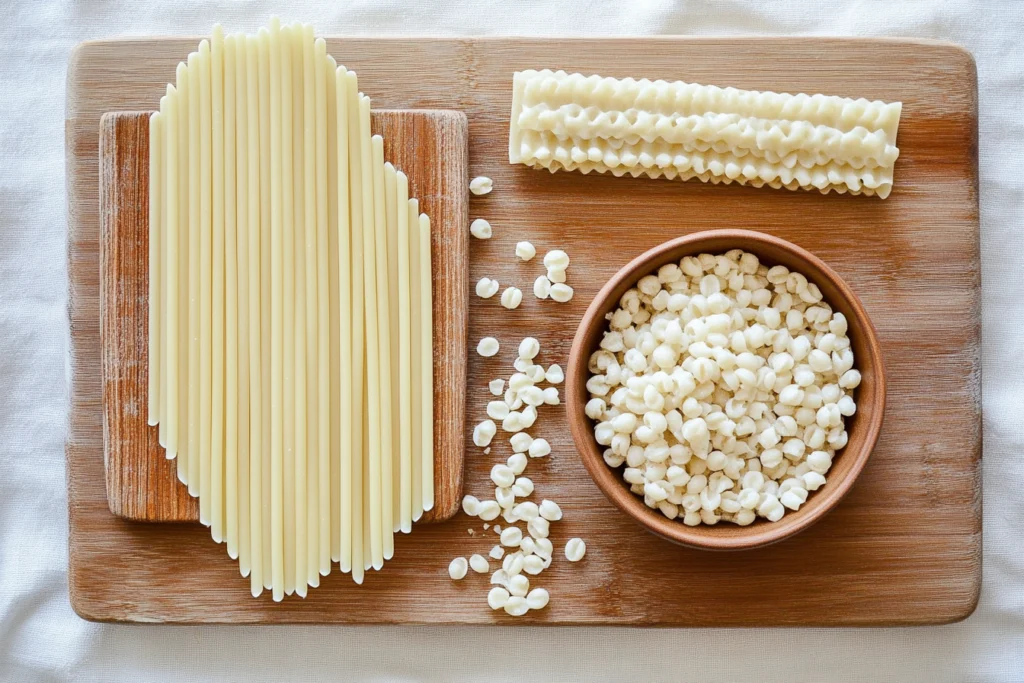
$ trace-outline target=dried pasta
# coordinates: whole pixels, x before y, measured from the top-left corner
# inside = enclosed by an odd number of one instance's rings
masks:
[[[410,532],[412,519],[433,503],[431,432],[423,432],[423,444],[409,443],[412,425],[432,425],[432,368],[419,365],[432,362],[429,220],[419,213],[405,174],[384,162],[383,139],[370,136],[370,99],[359,92],[356,74],[337,65],[311,27],[274,21],[257,35],[224,35],[219,26],[181,66],[150,122],[150,286],[148,422],[156,427],[168,456],[180,458],[176,474],[200,500],[200,520],[237,560],[254,596],[269,588],[277,601],[292,593],[303,597],[336,562],[360,584],[367,569],[379,569],[394,555],[394,532]],[[413,261],[422,282],[409,278]],[[424,325],[413,333],[414,312]],[[412,386],[420,389],[413,412]]]
[[[893,185],[893,168],[899,152],[895,142],[902,104],[830,96],[749,91],[677,82],[606,78],[546,70],[515,73],[509,144],[510,162],[546,169],[685,179],[695,178],[711,183],[730,183],[887,196]]]

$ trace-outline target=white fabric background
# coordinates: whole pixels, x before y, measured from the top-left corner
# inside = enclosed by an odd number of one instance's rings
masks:
[[[1024,513],[1021,411],[1024,406],[1024,332],[1020,296],[1024,283],[1024,120],[1020,115],[1024,81],[1024,3],[1018,1],[900,0],[660,2],[510,2],[481,0],[458,2],[290,1],[226,2],[3,0],[0,4],[0,648],[0,681],[436,680],[531,679],[577,680],[824,681],[1024,681]],[[273,13],[314,23],[321,34],[787,34],[916,36],[951,40],[967,46],[977,58],[979,78],[983,277],[985,520],[984,582],[980,607],[966,622],[948,627],[856,630],[688,630],[500,628],[176,627],[95,625],[81,620],[70,610],[66,584],[66,504],[63,444],[67,418],[68,346],[63,124],[65,72],[69,50],[80,40],[127,35],[205,34],[217,19],[231,29],[256,29]]]

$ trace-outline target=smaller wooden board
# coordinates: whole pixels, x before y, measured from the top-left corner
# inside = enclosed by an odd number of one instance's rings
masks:
[[[198,521],[198,502],[177,478],[174,461],[167,460],[157,441],[157,429],[147,425],[148,353],[148,112],[116,112],[103,115],[100,126],[100,334],[102,351],[103,429],[107,495],[110,510],[117,516],[136,521],[165,522]],[[460,503],[463,476],[468,295],[467,162],[468,130],[466,116],[458,111],[373,111],[372,131],[385,137],[385,158],[410,177],[410,196],[419,198],[421,210],[430,215],[432,227],[435,414],[446,418],[435,422],[435,505],[420,521],[442,521],[454,515]]]

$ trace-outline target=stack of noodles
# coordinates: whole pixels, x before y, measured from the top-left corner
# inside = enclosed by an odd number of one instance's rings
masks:
[[[293,592],[302,596],[337,564],[357,582],[394,555],[394,532],[410,532],[412,523],[433,506],[433,403],[430,223],[409,193],[408,177],[383,160],[383,139],[370,133],[370,99],[358,91],[356,74],[336,64],[310,26],[273,22],[255,35],[223,35],[219,26],[178,69],[150,123],[150,253],[148,418],[191,495],[199,497],[201,520],[250,579],[253,596],[270,589],[276,601]]]

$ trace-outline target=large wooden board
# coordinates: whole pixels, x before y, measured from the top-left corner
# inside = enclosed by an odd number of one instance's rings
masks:
[[[529,465],[539,496],[559,501],[567,515],[551,532],[558,551],[572,535],[588,540],[588,556],[578,565],[558,560],[535,583],[552,591],[550,607],[518,621],[487,609],[483,576],[451,583],[445,570],[452,556],[486,551],[495,541],[468,536],[467,528],[481,529],[462,515],[398,540],[395,559],[360,588],[334,573],[304,601],[249,598],[247,583],[200,526],[132,524],[109,514],[104,490],[99,370],[97,139],[99,116],[107,110],[153,109],[174,68],[198,39],[117,41],[82,45],[72,55],[68,91],[69,257],[73,384],[68,456],[71,600],[77,612],[94,620],[260,623],[507,623],[708,626],[936,624],[964,618],[977,603],[981,571],[980,299],[976,73],[971,56],[954,46],[916,41],[821,39],[356,39],[329,39],[329,52],[360,75],[360,82],[381,108],[452,108],[466,111],[470,125],[470,174],[493,177],[495,191],[470,203],[470,218],[485,216],[494,225],[494,239],[471,244],[470,280],[490,276],[528,292],[520,309],[508,312],[495,301],[470,297],[470,346],[485,334],[499,337],[503,351],[491,360],[469,354],[467,423],[483,419],[488,379],[508,375],[520,337],[530,333],[542,341],[541,363],[565,362],[572,333],[589,300],[619,265],[669,237],[715,226],[754,228],[792,240],[827,261],[858,292],[877,327],[890,380],[887,414],[878,447],[851,494],[818,525],[787,542],[743,553],[710,553],[673,546],[633,525],[604,499],[579,463],[561,409],[545,408],[533,432],[553,443],[553,457]],[[507,130],[513,70],[545,66],[607,75],[673,78],[747,88],[814,92],[904,101],[895,188],[889,200],[536,171],[507,164]],[[531,297],[529,285],[541,270],[539,259],[525,264],[513,258],[514,243],[530,239],[542,254],[555,246],[569,250],[575,299],[565,306]],[[472,446],[467,432],[466,492],[490,495],[489,467],[511,453],[506,439],[498,439],[488,457]]]
[[[175,463],[166,459],[156,440],[156,427],[148,427],[144,408],[148,399],[148,112],[109,112],[100,121],[100,250],[101,296],[100,300],[104,426],[104,456],[108,502],[112,513],[130,520],[160,522],[199,521],[198,502],[177,479]],[[420,518],[424,522],[448,520],[459,508],[463,471],[466,379],[467,285],[467,120],[460,111],[375,111],[370,119],[374,134],[385,136],[386,158],[409,176],[411,196],[422,197],[420,207],[432,218],[434,288],[435,410],[446,419],[434,421],[434,507]]]

